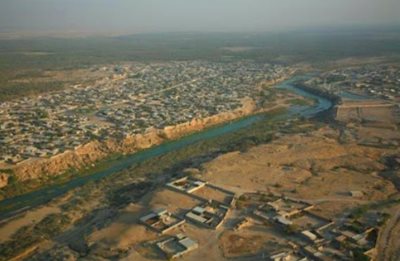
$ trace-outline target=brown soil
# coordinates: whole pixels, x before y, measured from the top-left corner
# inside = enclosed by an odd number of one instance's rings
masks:
[[[283,137],[269,144],[255,147],[244,153],[234,152],[223,155],[212,161],[204,164],[203,179],[215,184],[235,188],[239,188],[245,191],[271,191],[309,200],[313,200],[317,203],[322,203],[328,201],[334,202],[339,206],[348,202],[362,203],[366,201],[385,199],[397,191],[392,183],[376,175],[385,167],[377,161],[390,150],[380,149],[350,144],[340,144],[336,139],[332,138],[333,129],[321,129],[315,132],[305,135],[300,134]],[[358,190],[365,192],[363,198],[355,199],[350,197],[349,191]],[[336,133],[336,138],[340,134]]]
[[[263,226],[252,226],[242,230],[238,232],[229,231],[225,231],[222,235],[219,240],[219,244],[222,250],[224,257],[231,258],[238,257],[253,256],[261,252],[272,252],[285,247],[285,245],[277,232],[270,228]]]
[[[231,195],[228,194],[223,192],[216,189],[211,188],[207,186],[204,187],[194,192],[193,194],[200,197],[210,200],[214,200],[218,201],[222,203],[228,204],[231,198]]]

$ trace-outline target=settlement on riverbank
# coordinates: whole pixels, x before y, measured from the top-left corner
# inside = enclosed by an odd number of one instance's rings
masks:
[[[27,206],[32,207],[42,203],[56,196],[61,195],[70,189],[83,184],[91,180],[96,180],[116,172],[121,171],[131,165],[154,156],[158,156],[163,153],[170,151],[178,147],[185,146],[203,139],[206,139],[236,131],[262,119],[262,117],[256,116],[245,118],[243,120],[235,121],[214,129],[210,129],[185,138],[181,141],[171,142],[135,155],[124,157],[120,160],[120,164],[113,164],[110,168],[95,173],[91,175],[77,178],[68,183],[54,186],[42,191],[38,191],[19,197],[4,200],[0,202],[0,206],[8,211],[1,211],[4,217],[8,216],[17,210]],[[299,92],[304,98],[317,99],[318,103],[307,110],[303,110],[299,113],[309,116],[330,108],[332,104],[324,98],[303,92]],[[293,96],[286,94],[277,94],[277,98],[281,97],[282,100],[278,107],[274,106],[272,108],[268,106],[261,108],[256,108],[258,112],[278,109],[286,106],[290,106],[290,99],[301,97],[302,96]],[[291,79],[279,84],[277,90],[282,89],[287,89],[292,92],[291,84],[296,79]],[[256,112],[252,106],[252,110],[248,110],[246,113]],[[235,114],[228,114],[232,117],[235,117]],[[268,88],[271,92],[275,89]],[[23,204],[20,202],[26,202]]]

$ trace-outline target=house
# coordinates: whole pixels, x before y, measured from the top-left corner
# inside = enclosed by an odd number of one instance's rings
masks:
[[[165,209],[157,209],[159,210],[154,210],[150,213],[140,218],[140,222],[146,226],[162,234],[163,234],[185,223],[185,220],[181,219],[178,217],[170,213]]]
[[[302,255],[301,254],[293,253],[290,251],[283,251],[285,252],[280,252],[272,255],[268,258],[272,261],[307,261],[308,259]]]
[[[318,238],[318,236],[311,232],[307,230],[303,231],[302,230],[301,234],[304,238],[312,242],[315,242]]]
[[[281,198],[273,202],[269,202],[268,205],[273,208],[278,215],[286,218],[290,218],[295,215],[302,213],[303,211],[307,211],[313,208],[314,206],[308,203],[301,201],[297,200],[293,200],[286,198]]]
[[[293,224],[294,223],[285,217],[283,216],[276,216],[272,219],[274,220],[278,223],[285,226],[289,226]]]
[[[195,223],[208,228],[216,229],[221,226],[229,210],[227,206],[214,201],[210,201],[203,204],[195,207],[187,213],[186,212],[185,218]]]
[[[184,177],[173,181],[169,183],[167,183],[167,187],[168,187],[179,192],[183,192],[189,194],[190,194],[202,188],[206,185],[206,182],[205,182],[198,180],[191,179],[188,177]]]
[[[198,248],[198,244],[197,242],[182,234],[177,234],[176,236],[170,237],[157,243],[157,247],[168,257],[166,258],[172,259],[180,257]]]
[[[361,191],[351,191],[349,192],[351,197],[358,198],[362,198],[364,195],[365,194]]]

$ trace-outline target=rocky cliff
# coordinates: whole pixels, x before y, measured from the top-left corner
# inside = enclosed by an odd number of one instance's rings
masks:
[[[195,119],[189,122],[173,126],[169,126],[162,129],[150,129],[144,134],[140,134],[132,136],[128,136],[122,140],[110,139],[104,142],[94,141],[82,145],[74,150],[70,150],[54,156],[50,158],[30,159],[22,162],[18,164],[13,168],[15,175],[20,181],[24,181],[45,176],[59,175],[71,169],[81,169],[97,161],[101,160],[114,153],[122,153],[124,154],[131,153],[160,144],[166,140],[175,139],[194,132],[199,131],[214,125],[222,123],[248,115],[256,111],[255,102],[251,99],[245,99],[241,108],[230,112],[226,112],[202,119]]]

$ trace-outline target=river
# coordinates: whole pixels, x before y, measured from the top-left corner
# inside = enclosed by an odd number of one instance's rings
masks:
[[[265,115],[254,115],[215,127],[207,129],[203,131],[189,135],[177,140],[164,143],[160,145],[126,156],[114,163],[108,168],[90,175],[77,177],[63,184],[54,185],[18,196],[0,201],[0,220],[10,217],[23,210],[41,205],[55,198],[64,194],[70,190],[83,185],[90,181],[96,181],[101,179],[106,176],[119,172],[135,164],[148,159],[162,155],[167,153],[190,145],[200,141],[209,139],[223,135],[250,126],[254,123],[264,119]],[[275,88],[286,89],[302,96],[319,101],[313,106],[293,106],[289,109],[288,113],[283,116],[284,118],[300,116],[310,117],[328,109],[332,107],[332,102],[327,99],[294,87],[293,83],[299,80],[308,79],[309,75],[303,76],[296,76],[275,86]]]

